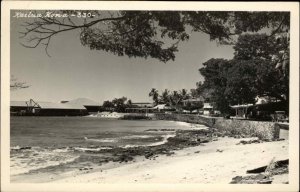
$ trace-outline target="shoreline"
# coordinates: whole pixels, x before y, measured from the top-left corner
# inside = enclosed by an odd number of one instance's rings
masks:
[[[113,166],[108,169],[96,170],[90,173],[80,174],[53,181],[56,183],[88,182],[95,183],[201,183],[205,184],[212,183],[220,183],[229,184],[233,178],[240,175],[245,176],[247,170],[266,165],[275,157],[276,160],[281,160],[288,159],[288,140],[242,145],[236,145],[243,140],[250,140],[255,138],[239,139],[224,137],[217,141],[213,141],[204,145],[195,146],[176,151],[174,155],[170,156],[160,155],[154,159],[148,159],[141,157],[137,158],[135,162],[122,164],[121,166]],[[272,183],[281,183],[288,182],[288,173],[281,175],[277,175]],[[256,159],[259,152],[260,159]]]
[[[157,154],[147,157],[143,153],[139,155],[134,155],[133,159],[121,161],[109,162],[99,166],[93,166],[92,169],[85,169],[66,172],[62,174],[39,173],[32,175],[21,175],[11,177],[11,182],[34,183],[48,182],[63,183],[81,182],[104,183],[183,183],[230,183],[232,179],[237,176],[246,176],[247,170],[267,165],[274,158],[278,160],[288,159],[288,140],[284,140],[268,142],[246,144],[242,144],[241,141],[252,141],[258,138],[235,138],[226,136],[216,138],[209,142],[201,143],[198,145],[171,150],[172,153],[166,154]],[[281,183],[288,182],[288,174],[276,176],[273,183]],[[259,154],[260,159],[256,159]]]

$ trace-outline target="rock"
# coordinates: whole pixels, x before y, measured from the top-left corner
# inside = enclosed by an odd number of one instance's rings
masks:
[[[229,183],[232,184],[236,184],[242,181],[243,177],[241,176],[237,176],[231,179],[233,180]]]
[[[234,138],[239,139],[242,137],[239,135],[235,135]]]
[[[260,180],[265,179],[268,177],[262,174],[258,174],[258,175],[252,177],[253,179]]]
[[[254,173],[261,173],[265,171],[267,167],[268,166],[263,166],[255,169],[249,170],[246,171],[247,174]]]
[[[207,143],[211,141],[208,139],[204,139],[206,140],[202,140],[201,143]]]
[[[80,171],[87,170],[89,170],[89,168],[83,167],[84,168],[79,168]]]
[[[145,154],[145,158],[147,158],[147,159],[153,156],[154,154],[151,152]]]
[[[266,179],[264,180],[256,182],[259,184],[271,184],[272,182],[272,180],[270,179]]]
[[[25,150],[32,149],[32,147],[28,146],[24,147],[20,147],[19,150]]]
[[[272,179],[268,177],[267,176],[262,174],[257,174],[259,175],[243,176],[245,177],[239,176],[234,177],[230,183],[233,184],[268,184],[272,183]]]
[[[217,149],[216,152],[223,152],[223,150],[219,149]]]

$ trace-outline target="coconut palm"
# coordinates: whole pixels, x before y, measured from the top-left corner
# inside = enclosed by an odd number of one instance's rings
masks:
[[[159,97],[160,97],[160,102],[165,104],[170,105],[170,91],[167,89],[165,89]]]
[[[171,105],[172,105],[177,109],[178,109],[178,105],[182,100],[182,96],[179,92],[178,94],[178,91],[173,91],[171,95],[170,96],[170,101]]]
[[[183,100],[191,98],[190,97],[190,95],[186,89],[182,89],[180,93]]]
[[[154,88],[153,87],[149,93],[149,97],[152,97],[152,99],[156,105],[159,103],[159,94],[157,89]]]

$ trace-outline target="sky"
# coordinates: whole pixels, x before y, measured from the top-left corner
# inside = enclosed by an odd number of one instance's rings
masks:
[[[20,89],[15,91],[11,91],[11,100],[16,101],[26,101],[30,99],[37,101],[44,101],[59,102],[63,100],[72,100],[78,98],[88,98],[101,103],[106,100],[110,100],[124,96],[130,99],[134,102],[151,102],[151,98],[148,95],[152,88],[156,88],[161,93],[164,89],[175,90],[196,88],[196,82],[204,80],[198,71],[202,64],[211,58],[222,58],[229,59],[233,57],[233,50],[231,46],[220,46],[214,41],[210,41],[208,35],[201,33],[192,33],[190,39],[185,42],[181,42],[175,60],[164,63],[152,58],[129,58],[126,56],[117,56],[103,51],[91,50],[87,47],[82,46],[79,39],[79,31],[71,31],[59,34],[52,39],[47,52],[52,56],[48,57],[43,46],[32,49],[23,47],[20,43],[21,41],[19,31],[25,30],[21,25],[27,18],[15,18],[11,17],[11,54],[10,73],[20,81],[25,82],[31,87],[24,89]]]

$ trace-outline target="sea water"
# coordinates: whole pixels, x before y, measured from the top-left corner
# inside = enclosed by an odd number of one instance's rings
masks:
[[[191,129],[190,125],[186,123],[181,123],[169,121],[133,120],[123,120],[85,117],[23,117],[13,116],[10,120],[10,165],[11,175],[34,173],[49,171],[50,166],[54,171],[56,166],[59,170],[77,168],[86,165],[90,165],[95,162],[99,155],[92,157],[86,153],[91,152],[96,152],[115,147],[122,147],[127,148],[135,146],[153,146],[162,144],[167,141],[167,138],[174,136],[177,129]]]

